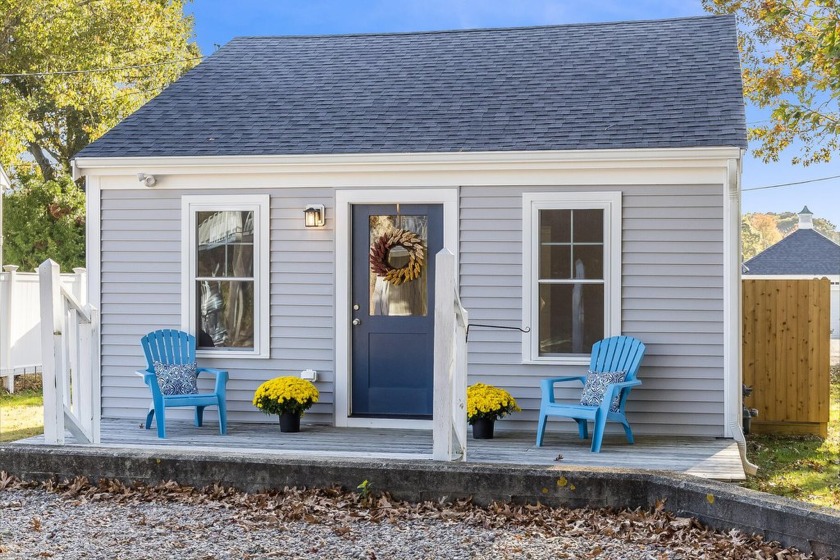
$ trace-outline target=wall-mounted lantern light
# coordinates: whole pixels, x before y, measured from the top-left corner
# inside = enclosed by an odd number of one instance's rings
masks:
[[[325,208],[323,204],[308,204],[305,209],[305,225],[307,228],[316,227],[323,227],[325,224]]]
[[[142,183],[147,187],[151,188],[155,185],[157,181],[155,176],[149,174],[143,173],[137,173],[138,181]]]

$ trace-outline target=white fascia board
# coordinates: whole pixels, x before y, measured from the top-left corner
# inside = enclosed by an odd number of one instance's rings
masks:
[[[11,187],[10,179],[9,179],[2,166],[0,166],[0,193],[3,189],[7,189]]]
[[[388,170],[417,171],[432,169],[437,171],[502,170],[534,169],[643,168],[660,167],[675,168],[720,166],[721,162],[734,158],[740,159],[742,150],[735,147],[711,147],[703,148],[531,151],[364,154],[294,155],[260,156],[187,156],[153,157],[81,157],[72,161],[80,175],[165,174],[227,173],[267,173],[284,172],[321,174],[326,173],[360,173]]]

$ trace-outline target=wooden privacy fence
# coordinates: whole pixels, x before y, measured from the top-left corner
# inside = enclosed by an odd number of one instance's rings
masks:
[[[830,332],[830,281],[826,278],[809,280],[783,280],[755,279],[743,280],[743,376],[745,384],[753,386],[753,394],[744,400],[745,407],[758,409],[759,414],[752,422],[752,431],[759,433],[813,434],[826,437],[829,418],[830,394],[829,386]]]

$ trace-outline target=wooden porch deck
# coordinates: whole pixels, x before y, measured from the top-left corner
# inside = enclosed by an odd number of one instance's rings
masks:
[[[201,428],[195,428],[190,421],[167,419],[167,440],[157,438],[155,430],[143,430],[139,420],[125,419],[115,420],[107,419],[101,423],[102,443],[96,447],[115,449],[123,448],[172,450],[182,448],[211,455],[241,454],[245,450],[253,450],[254,455],[314,458],[319,457],[337,457],[341,458],[431,460],[432,448],[432,432],[428,430],[415,430],[344,428],[316,425],[302,425],[300,433],[281,433],[277,424],[229,424],[227,436],[219,436],[217,423],[210,421]],[[746,479],[736,442],[730,439],[689,437],[685,438],[637,436],[635,445],[628,445],[623,435],[606,435],[601,453],[590,453],[588,441],[579,440],[575,434],[547,432],[543,448],[535,448],[534,433],[497,431],[493,440],[468,440],[467,462],[497,464],[544,465],[673,471],[724,481],[737,481]],[[16,442],[22,444],[43,444],[43,436]],[[74,446],[73,439],[69,434],[67,442]]]

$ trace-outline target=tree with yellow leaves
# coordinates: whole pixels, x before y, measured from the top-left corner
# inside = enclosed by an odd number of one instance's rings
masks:
[[[792,162],[806,165],[829,160],[840,149],[840,0],[702,0],[706,11],[719,14],[735,14],[739,23],[745,97],[759,107],[772,109],[770,121],[750,128],[750,138],[760,142],[754,153],[765,162],[778,161],[780,152],[798,140],[802,145],[801,153],[792,158]]]

